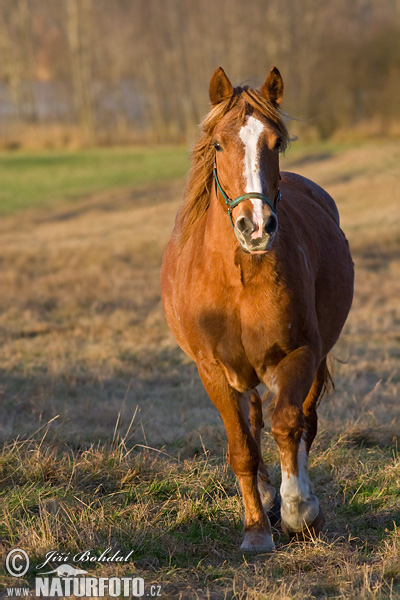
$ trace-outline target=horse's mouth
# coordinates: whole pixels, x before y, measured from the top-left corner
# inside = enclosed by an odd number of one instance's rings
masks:
[[[240,243],[241,247],[246,253],[253,255],[263,255],[268,253],[271,249],[275,236],[276,235],[271,235],[268,239],[267,244],[263,243],[259,244],[250,244],[250,248],[247,244]]]

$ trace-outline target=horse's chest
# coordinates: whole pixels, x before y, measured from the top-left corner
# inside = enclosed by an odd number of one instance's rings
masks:
[[[218,360],[224,369],[229,383],[236,389],[242,391],[254,387],[264,375],[269,366],[276,364],[286,355],[285,349],[290,343],[290,329],[283,322],[283,316],[275,309],[269,308],[266,300],[259,300],[249,299],[233,290],[224,301],[203,307],[199,314],[199,324],[206,347],[208,353]],[[204,351],[199,349],[202,356]]]
[[[259,305],[247,305],[244,302],[241,307],[241,341],[243,348],[248,360],[252,364],[258,375],[261,380],[268,367],[274,366],[292,349],[293,341],[293,324],[290,317],[290,311],[280,310],[278,306],[266,302],[265,304]]]

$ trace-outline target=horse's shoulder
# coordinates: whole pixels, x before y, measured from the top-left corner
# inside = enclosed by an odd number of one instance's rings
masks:
[[[287,187],[301,191],[318,203],[321,207],[325,209],[338,225],[340,225],[339,213],[335,202],[331,196],[320,186],[311,180],[301,175],[290,172],[283,172],[281,173],[283,188]]]

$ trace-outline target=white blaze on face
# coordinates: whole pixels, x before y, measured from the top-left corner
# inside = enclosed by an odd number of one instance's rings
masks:
[[[259,165],[259,150],[258,145],[260,136],[265,126],[259,120],[252,116],[249,116],[245,124],[240,128],[239,136],[243,143],[245,148],[244,167],[244,173],[246,184],[246,193],[251,192],[262,193],[262,188]],[[262,199],[252,199],[254,217],[254,221],[258,226],[261,234],[263,224]]]

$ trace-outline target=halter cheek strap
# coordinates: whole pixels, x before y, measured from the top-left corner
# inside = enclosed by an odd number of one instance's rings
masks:
[[[223,189],[220,183],[218,178],[216,160],[214,160],[214,174],[216,189],[218,188],[221,193],[223,197],[228,210],[228,214],[233,228],[234,226],[232,215],[232,211],[237,205],[246,200],[254,198],[256,199],[260,199],[269,206],[274,213],[276,212],[276,208],[279,201],[281,197],[280,189],[279,188],[273,204],[271,202],[266,196],[260,193],[254,192],[250,192],[240,196],[232,200],[227,195]]]

